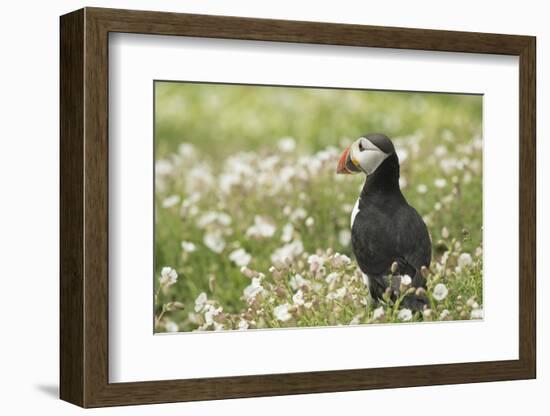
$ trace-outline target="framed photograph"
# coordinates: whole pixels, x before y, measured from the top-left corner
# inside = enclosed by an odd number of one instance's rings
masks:
[[[91,8],[61,16],[61,138],[60,397],[74,404],[91,407],[525,379],[536,377],[535,286],[536,211],[535,144],[535,37]]]

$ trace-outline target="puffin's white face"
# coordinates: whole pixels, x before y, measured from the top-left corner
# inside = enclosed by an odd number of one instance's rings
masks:
[[[338,164],[337,173],[342,174],[352,174],[361,172],[364,172],[367,176],[372,174],[390,154],[386,153],[365,137],[361,137],[355,141],[345,149],[341,156]]]

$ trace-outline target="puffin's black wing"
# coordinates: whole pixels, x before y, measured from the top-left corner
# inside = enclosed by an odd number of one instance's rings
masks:
[[[359,203],[359,209],[352,227],[352,243],[355,256],[362,271],[369,276],[379,276],[389,274],[393,262],[398,261],[413,279],[422,266],[429,266],[431,258],[431,243],[426,225],[414,208],[409,205],[401,195],[391,197],[381,197],[371,196],[365,201],[361,199]],[[411,270],[405,269],[408,264]]]
[[[396,243],[398,251],[406,262],[415,269],[412,273],[408,273],[412,278],[419,277],[421,266],[429,267],[431,260],[431,242],[427,228],[422,218],[413,207],[408,204],[402,208],[395,218],[397,239]],[[419,282],[412,282],[416,286],[420,286]]]

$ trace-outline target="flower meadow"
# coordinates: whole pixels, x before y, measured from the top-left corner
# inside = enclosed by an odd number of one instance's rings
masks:
[[[155,87],[155,332],[246,330],[265,328],[353,325],[379,323],[483,319],[482,172],[481,97],[469,95],[365,91],[156,82]],[[428,282],[426,292],[431,306],[418,313],[400,306],[404,295],[424,289],[412,288],[410,275],[388,277],[398,280],[399,294],[393,302],[388,293],[383,302],[374,302],[369,296],[365,280],[354,259],[351,246],[350,215],[364,181],[364,175],[335,175],[338,158],[345,146],[365,132],[383,132],[393,139],[401,165],[400,185],[407,200],[424,218],[432,239],[433,253],[431,267],[421,270]]]

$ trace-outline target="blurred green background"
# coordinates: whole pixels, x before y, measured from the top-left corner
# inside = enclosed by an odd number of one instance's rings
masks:
[[[435,146],[440,142],[445,130],[457,134],[462,141],[481,131],[482,99],[480,95],[470,95],[307,88],[156,82],[156,142],[157,157],[161,158],[172,152],[176,152],[179,144],[183,141],[191,143],[215,159],[225,157],[231,153],[243,150],[255,151],[286,136],[294,137],[298,145],[297,152],[311,153],[329,146],[337,146],[342,137],[354,139],[367,132],[383,132],[390,137],[407,136],[419,131],[427,138],[426,144]]]
[[[155,248],[156,281],[163,266],[175,267],[179,275],[178,282],[167,296],[186,303],[186,310],[181,317],[193,309],[193,301],[200,292],[210,292],[228,311],[235,312],[245,306],[240,297],[249,280],[239,272],[240,267],[228,258],[232,251],[243,247],[251,256],[249,267],[265,272],[271,264],[273,252],[286,243],[281,241],[284,224],[291,223],[294,229],[293,240],[299,239],[307,252],[330,248],[353,257],[351,247],[344,237],[349,228],[350,213],[364,179],[363,175],[336,178],[335,171],[338,154],[346,144],[368,132],[383,132],[395,141],[401,161],[402,190],[407,199],[427,221],[434,245],[434,254],[444,226],[452,237],[459,238],[465,250],[471,252],[481,244],[482,208],[482,96],[470,95],[231,85],[155,82],[155,146],[157,170]],[[272,170],[275,177],[287,167],[305,169],[309,159],[322,161],[319,170],[302,180],[295,176],[288,180],[289,186],[272,194],[258,185],[249,188],[236,184],[227,195],[220,188],[220,177],[232,169],[227,160],[244,152],[252,155],[253,165],[274,156],[278,158]],[[218,254],[204,244],[205,234],[212,226],[201,227],[197,224],[202,214],[209,211],[227,214],[232,222],[219,227],[226,247]],[[277,229],[272,238],[250,239],[246,233],[257,215],[267,218]],[[286,207],[304,209],[307,217],[290,221]],[[290,152],[281,150],[280,139],[292,137],[296,147]],[[194,243],[194,252],[182,250],[181,241]],[[314,226],[304,224],[308,216],[313,219]],[[197,184],[190,183],[189,177],[197,177]],[[211,280],[215,280],[215,288],[208,287]]]

